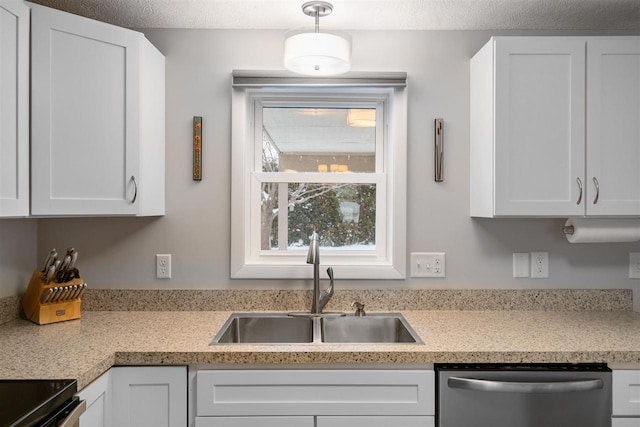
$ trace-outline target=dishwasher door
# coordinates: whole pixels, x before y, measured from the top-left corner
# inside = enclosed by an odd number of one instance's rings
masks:
[[[436,418],[438,427],[447,427],[611,427],[611,371],[604,365],[591,365],[481,365],[436,366],[438,390]]]

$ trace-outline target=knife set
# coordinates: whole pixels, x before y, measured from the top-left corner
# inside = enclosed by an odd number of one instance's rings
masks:
[[[34,271],[22,301],[24,312],[27,318],[39,325],[81,318],[81,297],[87,285],[81,278],[78,270],[75,266],[79,253],[73,248],[69,248],[62,259],[58,259],[58,255],[55,249],[51,250],[46,259],[43,268]]]

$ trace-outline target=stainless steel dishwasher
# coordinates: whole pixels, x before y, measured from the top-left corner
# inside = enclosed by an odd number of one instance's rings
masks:
[[[437,396],[436,418],[438,427],[611,427],[611,370],[604,364],[471,364],[436,364]]]

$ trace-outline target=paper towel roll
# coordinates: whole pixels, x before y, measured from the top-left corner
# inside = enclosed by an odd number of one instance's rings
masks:
[[[601,219],[579,218],[569,218],[566,223],[565,227],[573,226],[573,234],[566,234],[567,240],[571,243],[598,243],[621,242],[629,242],[640,241],[640,219]]]

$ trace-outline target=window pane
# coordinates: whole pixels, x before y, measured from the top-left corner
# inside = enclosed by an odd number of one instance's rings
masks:
[[[319,184],[297,183],[262,183],[262,221],[261,250],[292,250],[308,248],[312,227],[316,226],[322,247],[335,249],[376,250],[375,232],[376,212],[376,184]],[[285,223],[287,226],[286,230],[279,230]],[[289,202],[282,200],[286,194]]]
[[[375,108],[365,109],[333,108],[303,108],[263,107],[262,171],[267,172],[375,172],[375,160],[376,112]]]

